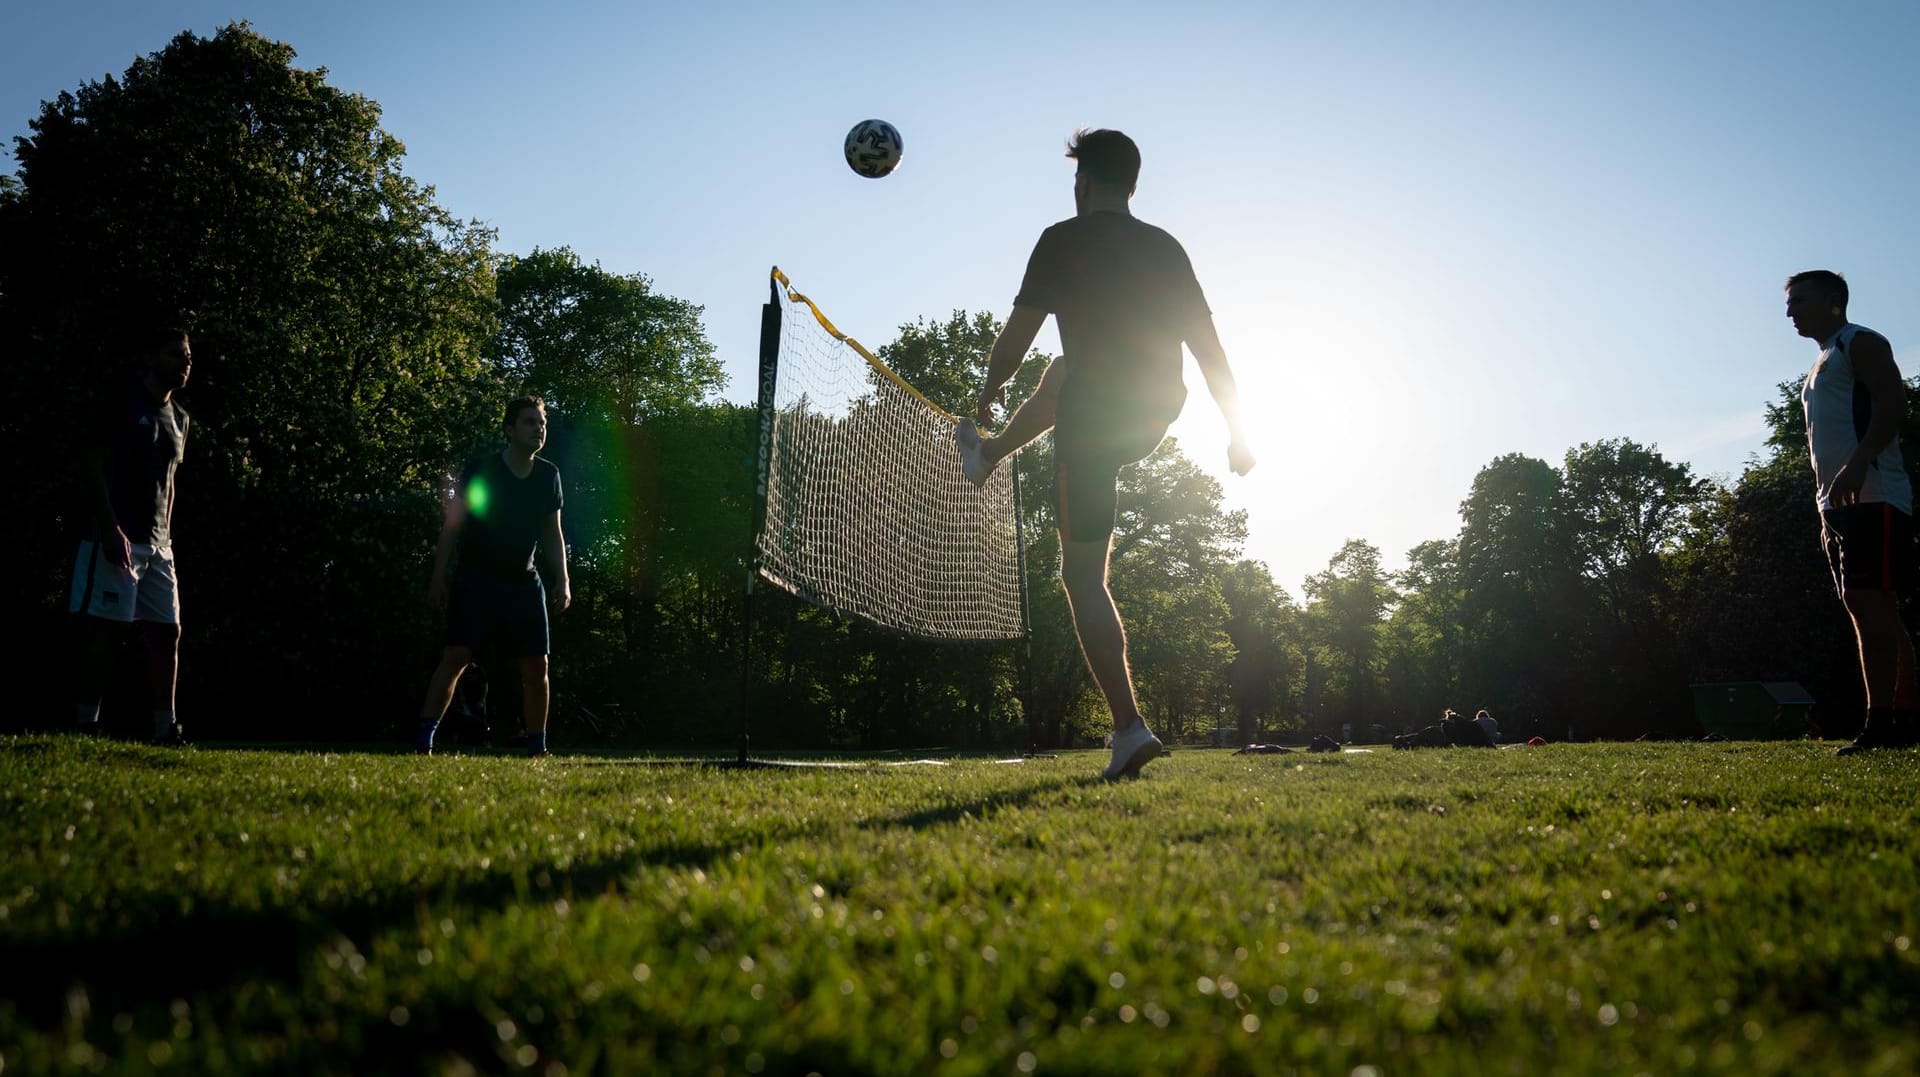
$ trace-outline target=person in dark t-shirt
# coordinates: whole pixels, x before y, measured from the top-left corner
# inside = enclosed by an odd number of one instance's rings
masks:
[[[448,611],[446,646],[423,703],[414,749],[431,755],[433,738],[462,674],[472,662],[476,651],[496,644],[519,657],[529,755],[545,757],[549,693],[548,607],[563,612],[571,601],[561,524],[562,484],[557,467],[535,454],[545,444],[547,421],[543,400],[527,395],[508,402],[505,415],[506,449],[469,462],[448,500],[429,591],[429,604]],[[534,564],[535,552],[545,553],[553,590],[550,596]],[[449,588],[447,567],[457,545],[458,565]]]
[[[956,430],[963,471],[975,484],[984,482],[998,462],[1052,428],[1055,460],[1054,489],[1062,544],[1062,574],[1083,653],[1113,715],[1113,753],[1105,774],[1110,780],[1132,775],[1164,749],[1140,715],[1127,663],[1125,630],[1107,588],[1118,470],[1153,453],[1185,402],[1181,345],[1190,348],[1230,430],[1229,464],[1243,476],[1255,463],[1242,434],[1235,383],[1199,284],[1184,249],[1169,233],[1132,217],[1129,206],[1140,169],[1139,149],[1124,133],[1105,129],[1076,132],[1066,155],[1078,162],[1075,181],[1076,216],[1045,229],[1033,251],[1011,315],[994,344],[975,416],[984,425],[1049,313],[1057,319],[1062,353],[996,437],[982,437],[973,419],[961,419]]]
[[[109,399],[87,436],[83,469],[88,532],[78,545],[70,597],[70,612],[86,615],[85,650],[77,681],[77,725],[82,732],[97,732],[105,671],[119,637],[118,624],[137,624],[147,651],[154,738],[158,743],[184,744],[184,733],[174,713],[180,638],[180,607],[171,536],[177,467],[183,457],[190,419],[174,395],[187,384],[192,368],[190,342],[185,331],[171,328],[150,331],[134,345],[140,364],[139,379]]]

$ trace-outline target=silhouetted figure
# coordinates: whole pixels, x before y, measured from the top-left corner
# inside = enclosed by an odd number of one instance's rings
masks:
[[[180,606],[172,543],[172,517],[178,463],[183,459],[190,418],[174,395],[186,385],[192,370],[190,340],[184,331],[168,328],[148,332],[134,344],[139,367],[138,378],[115,395],[86,434],[83,474],[90,528],[77,550],[69,611],[83,615],[83,652],[76,685],[77,725],[82,732],[97,732],[105,671],[124,625],[135,624],[146,650],[153,739],[159,743],[184,745],[184,730],[175,713],[180,633]]]
[[[536,453],[545,444],[547,424],[544,402],[537,396],[522,396],[507,403],[503,425],[508,442],[503,452],[477,458],[467,466],[448,500],[428,597],[430,605],[448,610],[447,644],[426,693],[415,741],[415,752],[431,754],[434,736],[463,672],[471,666],[475,652],[493,645],[518,658],[529,756],[547,756],[549,609],[560,613],[571,603],[565,548],[561,526],[562,490],[559,469]],[[554,589],[550,599],[533,562],[537,550],[546,555]],[[458,568],[448,589],[448,562],[458,545]]]
[[[1143,765],[1166,750],[1139,712],[1128,666],[1125,629],[1107,587],[1118,469],[1151,455],[1184,404],[1181,344],[1191,349],[1229,426],[1231,469],[1244,475],[1255,463],[1243,437],[1233,376],[1187,253],[1169,233],[1133,218],[1129,206],[1140,168],[1139,148],[1123,133],[1105,129],[1076,132],[1066,155],[1078,162],[1074,185],[1076,216],[1045,229],[1033,250],[1010,317],[993,346],[988,372],[976,402],[976,418],[985,425],[1049,313],[1057,319],[1063,355],[1048,367],[1033,395],[1019,406],[998,436],[982,439],[973,420],[962,420],[956,431],[964,473],[981,484],[1000,461],[1052,428],[1055,460],[1054,490],[1062,542],[1062,575],[1084,658],[1113,715],[1112,757],[1104,773],[1110,779],[1136,775]]]
[[[1786,282],[1786,312],[1799,335],[1818,342],[1821,352],[1803,384],[1801,394],[1822,525],[1822,540],[1836,590],[1855,627],[1868,710],[1860,735],[1839,754],[1920,744],[1920,696],[1913,639],[1899,612],[1899,601],[1916,583],[1912,484],[1904,465],[1898,430],[1906,409],[1905,388],[1890,345],[1883,336],[1847,320],[1848,285],[1841,275],[1824,269],[1797,273]]]

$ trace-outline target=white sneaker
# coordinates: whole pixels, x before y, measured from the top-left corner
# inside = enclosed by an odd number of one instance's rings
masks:
[[[1123,777],[1135,776],[1144,765],[1163,752],[1163,744],[1143,721],[1114,734],[1112,738],[1113,749],[1111,760],[1102,775],[1106,780],[1115,781]]]
[[[992,470],[985,460],[983,450],[983,440],[973,420],[963,417],[956,426],[955,440],[958,447],[963,475],[976,486],[983,486]]]

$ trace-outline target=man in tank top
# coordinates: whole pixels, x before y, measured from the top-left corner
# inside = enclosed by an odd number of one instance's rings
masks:
[[[1862,733],[1841,754],[1920,744],[1920,697],[1913,639],[1900,614],[1899,601],[1915,582],[1912,480],[1904,465],[1898,430],[1905,414],[1905,387],[1887,338],[1847,320],[1848,284],[1837,272],[1813,270],[1792,275],[1786,285],[1786,312],[1799,335],[1818,342],[1821,351],[1801,390],[1826,555],[1837,591],[1856,629],[1868,711]]]

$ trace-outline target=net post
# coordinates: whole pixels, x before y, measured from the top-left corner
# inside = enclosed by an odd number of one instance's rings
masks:
[[[760,569],[759,539],[765,523],[781,327],[781,311],[776,264],[768,276],[769,298],[762,310],[753,494],[750,500],[749,551],[743,605],[741,656],[741,723],[736,745],[736,763],[746,765],[750,758],[750,724],[752,709],[752,651],[754,594]]]
[[[1038,727],[1033,706],[1032,655],[1032,632],[1028,594],[1027,553],[1021,475],[1021,452],[1016,451],[1010,461],[1016,544],[1016,555],[1022,636],[1020,643],[1020,688],[1023,718],[1027,724],[1031,749],[1037,749]]]

